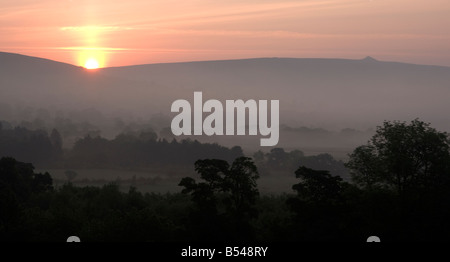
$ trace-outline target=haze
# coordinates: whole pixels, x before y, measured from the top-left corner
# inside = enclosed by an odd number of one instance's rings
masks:
[[[385,120],[395,120],[408,121],[418,118],[430,123],[439,130],[450,131],[448,96],[450,98],[450,67],[429,66],[380,61],[370,57],[355,60],[341,59],[315,59],[269,58],[157,64],[99,69],[95,71],[53,61],[7,53],[0,53],[0,83],[2,94],[0,98],[0,119],[33,129],[58,127],[57,119],[66,119],[84,126],[84,131],[66,139],[74,141],[94,130],[109,139],[129,129],[142,130],[150,127],[161,136],[171,140],[170,121],[177,114],[170,114],[171,103],[179,98],[193,102],[194,91],[203,91],[204,99],[216,99],[223,101],[230,99],[280,100],[280,124],[288,126],[280,128],[280,140],[277,146],[291,149],[308,148],[322,152],[339,151],[342,157],[358,145],[365,143],[372,133],[366,131],[374,128]],[[258,138],[241,136],[229,137],[212,136],[201,139],[227,146],[241,145],[244,150],[254,151],[260,149]],[[73,143],[64,144],[70,147]]]

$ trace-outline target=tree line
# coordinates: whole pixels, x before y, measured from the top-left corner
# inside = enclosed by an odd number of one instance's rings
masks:
[[[410,123],[398,122],[385,122],[368,143],[355,149],[346,165],[351,170],[353,181],[348,182],[326,170],[316,170],[300,165],[292,175],[298,178],[298,183],[292,185],[293,194],[275,195],[259,195],[257,183],[260,174],[252,158],[241,156],[231,161],[220,159],[199,159],[193,164],[200,178],[183,177],[179,183],[181,193],[171,194],[142,194],[132,187],[126,192],[121,192],[116,184],[109,184],[102,187],[75,187],[69,183],[57,189],[53,188],[50,174],[35,174],[32,164],[26,164],[10,158],[0,159],[0,239],[5,240],[62,241],[70,235],[78,235],[85,241],[229,241],[265,241],[269,242],[288,241],[364,241],[368,236],[377,235],[384,241],[445,241],[450,231],[450,159],[448,134],[434,129],[424,122],[415,120]]]
[[[62,136],[56,128],[49,133],[43,130],[32,130],[22,127],[3,129],[0,125],[0,156],[9,156],[24,162],[29,162],[40,168],[63,168],[67,169],[86,168],[138,168],[174,166],[191,166],[197,159],[221,159],[230,162],[236,158],[244,155],[242,148],[238,146],[228,148],[215,143],[202,143],[196,140],[184,139],[179,141],[174,138],[170,141],[158,137],[156,133],[150,130],[137,132],[129,132],[120,134],[113,139],[107,139],[98,135],[88,135],[77,140],[71,149],[63,149],[63,141]],[[328,154],[321,154],[314,156],[305,156],[303,152],[299,150],[287,152],[282,148],[274,148],[266,153],[259,151],[252,155],[259,170],[263,170],[262,175],[276,174],[281,171],[291,173],[301,164],[314,169],[324,169],[343,177],[348,177],[348,172],[342,161],[338,161]]]

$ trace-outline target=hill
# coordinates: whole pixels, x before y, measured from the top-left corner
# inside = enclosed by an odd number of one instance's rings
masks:
[[[0,52],[0,119],[19,123],[24,120],[31,121],[37,117],[36,110],[45,109],[53,116],[64,115],[68,118],[97,125],[111,126],[132,121],[146,122],[155,114],[160,116],[159,128],[169,127],[173,115],[170,111],[171,103],[177,99],[193,100],[193,91],[203,91],[203,101],[210,99],[251,99],[280,100],[280,123],[293,128],[288,130],[290,134],[280,138],[280,144],[292,145],[292,139],[301,134],[305,145],[312,146],[310,140],[295,128],[323,128],[337,132],[345,128],[364,130],[373,128],[384,120],[409,120],[419,118],[442,130],[450,130],[450,120],[447,113],[450,109],[450,67],[379,61],[370,57],[358,60],[342,59],[270,58],[154,64],[107,68],[92,70],[45,59]],[[322,140],[327,143],[322,147],[333,147],[332,137],[313,136],[318,141]],[[215,141],[226,144],[223,138],[215,137]],[[351,147],[355,144],[349,142],[344,146]],[[233,145],[249,141],[232,142]],[[63,113],[75,111],[83,113]]]

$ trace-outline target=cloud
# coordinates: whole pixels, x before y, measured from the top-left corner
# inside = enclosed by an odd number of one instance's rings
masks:
[[[65,31],[69,31],[82,32],[87,31],[91,32],[93,31],[104,32],[117,31],[130,30],[134,29],[131,27],[111,26],[68,26],[66,27],[61,27],[60,30]]]
[[[252,2],[247,1],[231,2],[219,2],[214,1],[214,5],[210,5],[206,7],[199,7],[198,10],[193,10],[189,12],[183,12],[180,10],[171,16],[167,15],[161,16],[156,14],[149,19],[123,20],[121,24],[128,24],[137,29],[143,29],[147,27],[162,26],[188,26],[194,24],[200,24],[217,23],[236,20],[251,20],[260,17],[269,17],[273,16],[282,21],[285,13],[291,13],[294,11],[300,11],[300,13],[316,12],[323,9],[338,8],[343,8],[362,3],[361,1],[349,0],[307,0],[305,1],[274,1],[264,2],[260,1]]]
[[[86,47],[80,46],[78,47],[52,47],[48,49],[52,49],[66,50],[79,51],[125,51],[134,50],[136,49],[125,48],[121,48],[103,47]]]
[[[387,34],[365,33],[342,34],[342,33],[331,34],[319,33],[306,33],[282,30],[218,30],[174,29],[162,29],[155,30],[153,33],[166,34],[200,36],[216,36],[239,37],[264,38],[297,39],[325,39],[333,38],[356,39],[430,39],[450,39],[450,35],[417,34]]]

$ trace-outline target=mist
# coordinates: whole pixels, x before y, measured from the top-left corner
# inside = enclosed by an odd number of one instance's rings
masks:
[[[280,124],[292,129],[281,130],[279,146],[287,146],[301,148],[351,148],[365,141],[368,136],[349,135],[347,140],[331,134],[351,129],[364,133],[386,120],[408,120],[419,118],[442,130],[450,130],[449,112],[450,106],[447,100],[450,95],[450,67],[419,65],[378,61],[370,57],[360,60],[330,59],[269,58],[181,63],[155,64],[87,70],[83,68],[49,60],[7,53],[0,53],[0,82],[2,93],[0,100],[0,119],[17,124],[28,122],[28,126],[55,128],[57,119],[69,119],[73,122],[85,124],[85,130],[79,136],[95,131],[110,139],[127,129],[152,129],[163,136],[170,136],[166,130],[175,114],[170,112],[171,103],[178,99],[192,99],[194,91],[203,91],[204,100],[211,99],[224,100],[231,99],[280,100]],[[244,149],[256,150],[259,144],[248,138],[211,136],[198,138],[230,145],[245,144]],[[312,137],[298,131],[302,128],[317,130],[324,129],[330,133]]]

